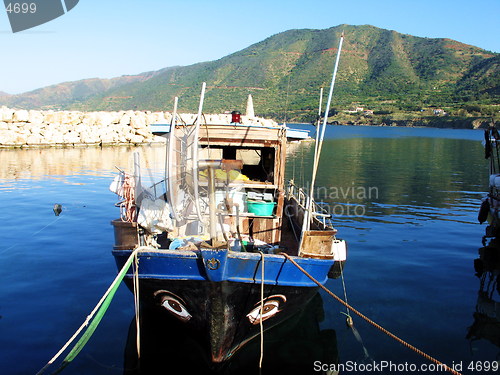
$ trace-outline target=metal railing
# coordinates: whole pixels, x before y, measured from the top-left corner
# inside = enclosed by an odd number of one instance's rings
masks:
[[[312,207],[312,218],[318,221],[322,225],[324,229],[332,227],[331,220],[331,215],[325,207],[328,207],[328,204],[324,202],[316,202],[313,198]],[[304,191],[304,189],[299,187],[294,184],[293,180],[290,180],[287,186],[286,195],[289,200],[292,196],[297,202],[298,206],[304,210],[304,213],[307,209],[310,196]]]

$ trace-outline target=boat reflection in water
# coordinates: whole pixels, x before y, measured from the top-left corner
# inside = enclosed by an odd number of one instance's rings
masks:
[[[474,321],[468,330],[467,337],[470,341],[483,339],[488,341],[500,348],[500,276],[500,239],[494,237],[487,245],[479,249],[479,258],[474,261],[474,267],[477,275],[480,279],[480,286],[476,306],[476,310],[473,315]]]
[[[230,360],[220,363],[213,363],[208,355],[209,351],[205,345],[206,338],[198,337],[192,332],[186,331],[186,326],[162,309],[141,309],[140,344],[140,359],[138,361],[136,339],[136,323],[134,317],[131,322],[125,350],[124,375],[156,374],[160,371],[179,369],[187,373],[212,374],[259,374],[260,337],[256,337],[239,350]],[[314,361],[331,364],[338,364],[338,356],[336,332],[331,329],[321,330],[319,323],[324,319],[323,300],[318,292],[304,309],[286,321],[264,332],[264,349],[262,374],[298,374],[321,373],[314,370]]]

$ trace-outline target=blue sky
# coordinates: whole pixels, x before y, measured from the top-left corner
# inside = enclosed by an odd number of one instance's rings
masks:
[[[312,28],[322,29],[342,24],[371,25],[421,37],[445,37],[500,53],[500,0],[396,0],[252,0],[120,0],[81,0],[75,8],[60,18],[30,30],[12,34],[6,12],[0,11],[0,91],[15,94],[62,82],[96,77],[110,78],[126,74],[134,74],[176,65],[187,65],[221,58],[277,33],[291,29]]]

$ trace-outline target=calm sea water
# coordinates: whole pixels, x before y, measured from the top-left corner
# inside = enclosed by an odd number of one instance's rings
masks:
[[[416,347],[450,365],[462,365],[462,373],[472,374],[492,372],[466,370],[470,363],[477,367],[499,359],[498,324],[486,327],[481,338],[471,341],[465,337],[474,321],[480,283],[473,266],[485,228],[477,223],[478,208],[487,188],[487,164],[483,156],[482,131],[414,128],[383,128],[336,126],[328,129],[317,183],[319,199],[329,204],[340,236],[349,242],[349,252],[344,281],[348,301],[364,314]],[[116,267],[111,252],[113,237],[110,221],[118,216],[115,196],[108,189],[117,167],[129,168],[131,148],[114,148],[18,150],[0,150],[0,217],[1,223],[0,266],[0,367],[5,374],[34,374],[56,353],[86,318],[116,275]],[[320,364],[335,363],[336,357],[347,367],[342,373],[426,373],[401,370],[404,364],[417,366],[430,363],[354,315],[358,339],[345,324],[345,308],[322,291],[300,317],[266,336],[265,368],[276,374],[314,373]],[[126,354],[129,327],[134,315],[132,294],[122,285],[101,324],[83,351],[63,372],[70,374],[121,374],[129,358]],[[172,328],[156,335],[155,348],[164,346],[167,351],[158,354],[163,373],[179,366],[187,372],[194,366],[203,374],[203,362],[192,343],[185,340]],[[313,143],[304,142],[290,147],[286,173],[299,184],[308,180]],[[252,343],[227,369],[249,369],[256,373],[259,351],[258,344]],[[161,166],[163,153],[161,148],[140,147],[144,163]],[[361,371],[370,361],[399,367],[394,371]],[[329,280],[327,287],[340,296],[344,296],[343,282],[339,280]],[[56,217],[51,209],[56,202],[62,204],[63,213]]]

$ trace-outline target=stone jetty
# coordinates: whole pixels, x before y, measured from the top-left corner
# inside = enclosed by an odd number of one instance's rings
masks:
[[[163,142],[165,138],[153,136],[150,129],[151,124],[169,124],[173,115],[169,112],[130,111],[108,112],[48,111],[13,109],[5,107],[0,107],[0,147],[4,148],[17,147],[60,147],[121,145],[136,145],[159,142]],[[230,124],[232,115],[227,114],[204,115],[204,122],[209,123]],[[274,121],[260,118],[243,116],[243,122],[249,124],[272,126],[277,124]],[[180,114],[182,120],[189,124],[195,120],[196,114]]]

